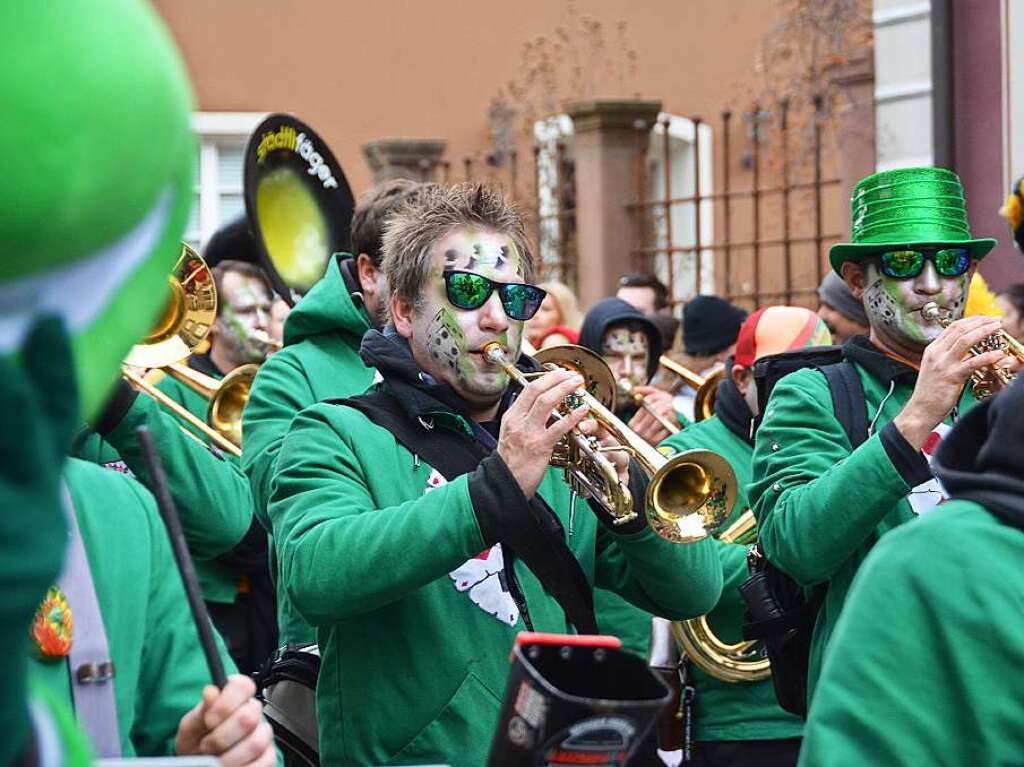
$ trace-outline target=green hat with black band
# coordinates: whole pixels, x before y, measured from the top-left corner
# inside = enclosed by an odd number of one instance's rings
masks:
[[[890,250],[909,249],[925,246],[966,248],[974,260],[982,259],[998,242],[991,238],[971,238],[962,183],[956,174],[944,168],[925,167],[888,170],[864,178],[856,185],[851,202],[851,242],[834,244],[830,250],[830,263],[838,274],[845,261],[859,262],[869,256]]]

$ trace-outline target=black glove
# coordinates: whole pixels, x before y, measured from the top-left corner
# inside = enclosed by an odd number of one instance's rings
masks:
[[[104,438],[117,427],[134,403],[139,393],[125,378],[119,378],[94,426],[94,430]]]

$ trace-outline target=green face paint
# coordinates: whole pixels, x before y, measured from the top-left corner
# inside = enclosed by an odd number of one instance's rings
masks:
[[[625,379],[634,384],[642,385],[647,383],[647,365],[649,357],[649,348],[648,339],[645,332],[621,325],[609,328],[603,337],[601,354],[618,379]]]
[[[939,278],[928,264],[918,278],[901,280],[888,277],[882,274],[875,264],[869,264],[865,271],[866,283],[863,296],[864,307],[872,327],[877,331],[905,345],[925,346],[941,333],[942,327],[937,323],[925,321],[919,310],[930,301],[947,310],[947,315],[954,320],[963,316],[970,273],[951,278]]]
[[[485,409],[499,400],[510,381],[504,370],[484,360],[482,350],[486,344],[497,341],[507,348],[512,359],[518,356],[524,323],[510,319],[500,304],[499,295],[493,294],[480,307],[473,309],[456,308],[448,299],[443,274],[445,270],[473,267],[472,271],[496,282],[523,282],[519,267],[519,256],[510,238],[496,233],[474,230],[458,230],[442,238],[433,246],[434,260],[413,314],[411,331],[408,337],[415,358],[422,369],[436,379],[448,383],[474,408]]]
[[[447,381],[460,390],[477,394],[488,394],[496,392],[500,396],[508,384],[508,378],[505,372],[484,363],[481,355],[472,353],[467,347],[465,334],[452,310],[443,306],[438,309],[424,329],[426,345],[430,360],[427,371],[437,379]],[[507,347],[509,334],[505,331],[496,339]]]
[[[218,319],[215,328],[214,341],[224,355],[236,365],[263,362],[272,350],[268,342],[271,317],[272,298],[269,288],[260,279],[229,272],[224,278]]]

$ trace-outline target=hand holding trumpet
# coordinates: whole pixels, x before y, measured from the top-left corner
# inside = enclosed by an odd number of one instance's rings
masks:
[[[551,414],[567,398],[584,384],[581,375],[565,370],[556,370],[544,374],[526,385],[519,396],[502,418],[497,452],[515,477],[526,498],[532,498],[546,471],[556,444],[586,417],[589,409],[583,404],[557,420]]]
[[[975,355],[971,353],[972,348],[988,337],[1000,330],[1001,324],[997,318],[979,315],[952,322],[925,348],[916,385],[910,399],[894,420],[896,427],[914,449],[920,450],[934,428],[945,419],[959,399],[965,383],[976,371],[999,364],[1006,355],[1001,351],[988,351]]]

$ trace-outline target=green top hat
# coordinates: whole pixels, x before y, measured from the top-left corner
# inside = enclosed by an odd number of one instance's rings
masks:
[[[830,250],[830,262],[836,273],[840,272],[843,263],[849,261],[859,262],[870,255],[888,250],[921,246],[957,246],[967,248],[974,259],[980,259],[996,245],[996,240],[991,238],[972,239],[968,224],[962,185],[957,174],[942,168],[927,167],[895,169],[874,174],[861,180],[856,187],[851,201],[852,219],[852,242],[834,244]]]

